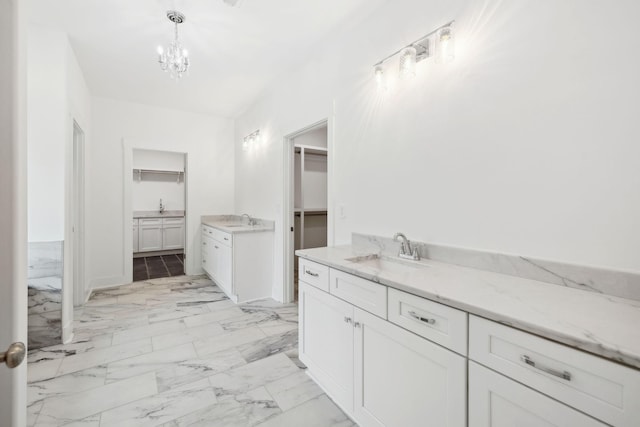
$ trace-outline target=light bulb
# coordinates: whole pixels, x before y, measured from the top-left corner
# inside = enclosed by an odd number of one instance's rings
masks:
[[[248,140],[246,136],[243,141],[242,147],[243,151],[247,151],[248,147]]]
[[[183,49],[183,55],[186,59],[188,56],[188,51],[187,49]]]
[[[451,27],[447,27],[440,30],[438,38],[439,43],[438,56],[439,62],[445,62],[443,63],[451,62],[455,57],[454,41],[454,37],[453,32]]]
[[[402,51],[400,59],[400,74],[403,79],[414,78],[416,74],[415,66],[416,68],[416,55],[417,51],[413,46],[409,46]]]
[[[162,46],[158,46],[157,49],[157,54],[161,56],[164,52],[164,50]]]
[[[381,90],[385,89],[385,84],[384,79],[385,81],[384,70],[382,66],[383,65],[379,65],[375,67],[374,73],[375,79],[377,86],[378,89]]]

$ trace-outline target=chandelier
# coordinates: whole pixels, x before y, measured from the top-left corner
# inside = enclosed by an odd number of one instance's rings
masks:
[[[167,18],[175,24],[174,39],[166,50],[162,46],[158,46],[158,61],[160,64],[162,70],[169,73],[171,78],[180,79],[189,69],[190,63],[187,50],[182,47],[178,37],[178,24],[183,23],[186,19],[183,14],[175,10],[167,11]]]

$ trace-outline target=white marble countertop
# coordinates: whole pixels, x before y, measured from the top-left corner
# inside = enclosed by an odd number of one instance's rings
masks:
[[[399,264],[393,263],[393,268],[368,266],[346,259],[369,255],[349,245],[334,247],[298,250],[296,255],[376,282],[493,320],[640,369],[640,301],[631,300],[532,280],[429,260],[413,261],[398,260]]]
[[[274,222],[266,220],[256,219],[258,223],[255,225],[251,226],[246,223],[246,218],[242,218],[234,215],[218,215],[214,216],[202,216],[201,223],[228,233],[240,233],[261,232],[272,231],[276,228]]]
[[[162,212],[157,211],[133,211],[133,219],[140,218],[155,218],[176,217],[184,217],[184,210],[166,210]]]

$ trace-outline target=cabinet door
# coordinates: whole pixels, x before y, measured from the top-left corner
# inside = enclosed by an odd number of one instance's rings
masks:
[[[355,308],[355,391],[354,416],[360,426],[412,427],[417,426],[466,427],[466,405],[467,385],[466,358],[362,310]]]
[[[212,278],[221,289],[227,293],[227,295],[232,294],[232,249],[213,239],[208,239],[207,241],[209,246],[208,250],[209,254],[207,260],[210,270],[208,270]]]
[[[574,427],[605,427],[606,425],[563,404],[482,366],[470,360],[469,365],[469,427]]]
[[[353,306],[333,296],[303,282],[300,282],[299,291],[299,359],[307,365],[309,373],[327,392],[333,400],[347,412],[353,412]]]
[[[135,253],[139,252],[139,243],[138,230],[138,226],[134,224],[132,232],[133,238],[133,253]]]
[[[139,227],[139,252],[153,251],[162,250],[162,225],[143,225]]]
[[[184,225],[169,225],[165,224],[163,227],[163,249],[165,250],[184,249]]]
[[[201,254],[202,260],[202,267],[209,276],[213,277],[213,269],[212,271],[213,263],[213,240],[209,238],[203,233],[202,236],[202,246],[201,244],[202,250]]]

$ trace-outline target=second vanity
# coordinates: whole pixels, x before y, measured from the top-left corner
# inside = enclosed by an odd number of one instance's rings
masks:
[[[274,221],[249,218],[247,222],[243,222],[244,217],[233,215],[211,215],[202,217],[201,231],[202,267],[210,278],[218,285],[233,302],[237,303],[272,297],[273,260],[273,239]]]
[[[636,326],[640,320],[640,302],[428,260],[413,262],[358,251],[351,246],[299,250],[299,358],[308,366],[308,373],[346,413],[361,426],[513,427],[516,419],[519,426],[536,427],[556,426],[571,427],[620,426],[640,426],[640,335]]]

